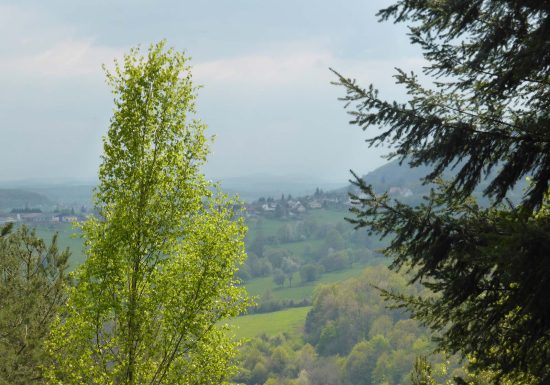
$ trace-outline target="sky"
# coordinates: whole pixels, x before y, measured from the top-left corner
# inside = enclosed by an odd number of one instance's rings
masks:
[[[363,174],[385,163],[382,156],[388,150],[369,148],[364,141],[368,134],[347,123],[350,119],[337,97],[345,95],[343,89],[330,84],[335,78],[329,67],[368,86],[372,82],[386,98],[403,98],[403,90],[394,84],[395,67],[418,72],[424,63],[420,51],[409,44],[406,26],[377,22],[376,11],[390,4],[390,0],[348,0],[341,2],[322,0],[280,0],[276,1],[228,0],[194,1],[96,0],[0,1],[0,159],[0,181],[31,179],[93,179],[97,173],[102,147],[101,137],[107,132],[113,107],[111,93],[105,82],[101,64],[109,65],[136,44],[145,47],[160,40],[192,57],[194,82],[202,85],[198,97],[198,116],[209,126],[208,133],[216,136],[205,172],[210,178],[219,179],[254,175],[307,176],[333,182],[349,180],[349,169]]]

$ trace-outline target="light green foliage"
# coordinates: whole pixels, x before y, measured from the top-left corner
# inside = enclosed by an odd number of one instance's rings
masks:
[[[413,370],[410,376],[410,383],[413,385],[491,385],[497,383],[501,385],[534,385],[537,383],[536,378],[529,376],[523,376],[512,379],[507,379],[499,377],[495,372],[489,371],[470,372],[467,368],[454,371],[454,373],[449,373],[448,363],[441,363],[437,365],[432,365],[424,356],[419,356],[416,360]],[[472,359],[468,359],[470,365]]]
[[[401,275],[391,272],[385,266],[374,266],[366,268],[360,277],[334,284],[319,286],[315,293],[313,304],[307,315],[304,327],[303,339],[298,339],[296,334],[274,334],[276,326],[287,311],[241,317],[234,321],[244,327],[244,321],[248,321],[247,328],[254,328],[256,337],[263,328],[270,332],[256,338],[242,348],[243,366],[235,380],[249,385],[264,384],[270,379],[276,379],[281,384],[338,385],[393,385],[410,384],[410,376],[416,357],[428,355],[431,362],[435,362],[434,377],[436,381],[449,376],[439,374],[443,358],[438,355],[431,355],[434,346],[430,341],[431,336],[417,321],[409,319],[407,314],[397,309],[388,309],[380,293],[373,285],[392,290],[402,290],[424,296],[429,293],[418,285],[407,287],[407,280]],[[444,367],[454,369],[457,363],[451,362]],[[281,333],[289,328],[281,328]]]
[[[55,235],[50,245],[46,245],[44,241],[36,236],[35,232],[23,226],[18,228],[10,233],[7,227],[2,228],[0,239],[0,385],[25,385],[42,383],[42,373],[40,366],[44,364],[46,355],[42,346],[56,312],[65,300],[65,290],[69,281],[66,273],[69,250],[61,252],[57,248]]]
[[[392,326],[387,326],[384,330],[392,331],[400,320],[408,318],[406,314],[387,309],[378,291],[370,285],[377,285],[395,289],[406,289],[406,280],[401,276],[390,272],[383,266],[369,267],[357,278],[349,280],[341,284],[325,285],[318,287],[315,293],[312,311],[308,315],[305,327],[307,340],[317,347],[318,352],[325,355],[334,354],[348,354],[355,344],[360,341],[368,335],[372,326],[378,318],[391,322]],[[416,287],[409,287],[408,291],[417,293]]]
[[[163,42],[151,47],[144,56],[135,48],[106,76],[115,96],[115,107],[109,131],[104,140],[104,155],[99,174],[100,182],[95,198],[95,204],[100,216],[89,220],[82,226],[87,261],[76,271],[77,286],[72,290],[64,313],[53,328],[48,349],[56,363],[48,368],[48,378],[52,384],[222,384],[234,369],[232,360],[236,345],[220,325],[220,320],[240,314],[248,304],[244,289],[240,287],[234,273],[245,258],[244,243],[245,226],[232,210],[235,202],[220,194],[213,194],[209,183],[200,172],[208,151],[204,133],[205,125],[193,118],[195,97],[188,60],[183,54],[165,49]]]

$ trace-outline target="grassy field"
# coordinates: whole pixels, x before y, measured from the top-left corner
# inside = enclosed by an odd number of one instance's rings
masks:
[[[295,301],[299,301],[305,299],[311,299],[316,286],[320,284],[328,284],[337,282],[360,275],[366,265],[357,265],[352,268],[336,272],[323,274],[318,280],[304,284],[300,283],[299,273],[295,273],[292,288],[288,287],[288,282],[285,287],[280,287],[274,283],[272,277],[265,277],[252,280],[246,283],[246,287],[250,295],[256,297],[260,297],[269,291],[273,299],[291,299]]]
[[[82,263],[84,260],[84,255],[82,251],[82,239],[78,236],[79,231],[73,227],[71,223],[61,223],[57,224],[41,224],[36,227],[37,234],[48,243],[50,242],[54,234],[58,232],[58,245],[59,249],[69,248],[71,252],[70,263],[70,269],[72,270]]]
[[[263,217],[265,218],[252,218],[247,221],[247,224],[249,228],[247,236],[250,239],[254,239],[260,229],[265,237],[276,236],[280,228],[287,223],[292,223],[294,220],[269,218]],[[338,210],[334,209],[318,209],[316,210],[311,210],[306,213],[303,218],[304,219],[310,218],[315,220],[320,224],[333,226],[339,223],[343,223],[352,226],[343,219],[350,216],[349,210],[345,209]]]
[[[61,223],[57,224],[36,224],[37,234],[49,242],[54,233],[59,232],[58,243],[61,248],[69,247],[72,253],[71,266],[73,268],[79,265],[84,260],[84,256],[82,252],[82,242],[78,236],[78,231],[70,223]],[[278,231],[287,221],[270,218],[254,218],[249,220],[247,224],[249,228],[247,237],[248,241],[254,239],[258,231],[262,231],[263,235],[267,237],[277,235]],[[309,211],[306,216],[311,217],[324,224],[333,225],[344,221],[344,217],[348,212],[344,210],[330,210],[323,209]],[[323,240],[319,239],[313,239],[304,241],[278,244],[274,247],[287,249],[296,255],[303,255],[305,250],[308,246],[314,249],[322,245]]]
[[[288,250],[292,253],[296,255],[304,256],[306,248],[309,247],[313,250],[320,248],[324,241],[320,239],[312,239],[310,240],[300,241],[296,242],[282,243],[278,244],[273,248],[282,248]]]
[[[337,209],[320,209],[318,210],[312,210],[308,212],[308,216],[316,220],[320,223],[331,225],[336,225],[339,223],[343,223],[352,226],[346,220],[345,222],[345,217],[348,217],[352,216],[347,209],[335,210]]]
[[[312,282],[305,284],[301,284],[299,274],[295,273],[293,280],[293,288],[288,287],[288,282],[282,288],[274,283],[272,277],[257,278],[249,281],[246,285],[250,295],[259,297],[269,291],[274,299],[291,299],[297,301],[305,299],[311,299],[315,286],[319,284],[334,283],[360,274],[364,265],[357,265],[350,269],[337,272],[323,274],[317,281]],[[84,256],[82,252],[82,241],[78,236],[78,231],[70,224],[57,224],[55,225],[41,225],[37,226],[37,233],[47,241],[51,240],[54,233],[59,233],[58,244],[60,248],[69,247],[72,253],[70,265],[72,270],[84,260]],[[303,254],[303,250],[309,245],[312,247],[318,247],[322,240],[310,240],[308,241],[280,244],[278,246],[289,250],[298,255]],[[325,218],[321,220],[330,220],[331,216],[334,221],[336,217],[335,213],[325,210],[318,210],[313,213]],[[275,224],[281,222],[272,220],[264,220],[264,226],[267,221],[273,230]]]
[[[298,335],[303,328],[306,316],[311,307],[302,307],[298,308],[292,308],[270,313],[247,315],[235,318],[228,323],[235,327],[234,332],[238,338],[253,338],[262,334],[266,334],[270,336],[285,332],[291,335]]]
[[[270,218],[252,218],[247,220],[248,231],[247,234],[247,239],[251,240],[255,238],[260,230],[264,236],[275,236],[280,228],[285,222],[283,220]]]

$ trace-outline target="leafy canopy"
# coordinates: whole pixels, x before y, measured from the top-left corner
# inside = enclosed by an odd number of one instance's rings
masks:
[[[104,140],[104,154],[99,173],[100,183],[95,194],[95,204],[99,215],[88,220],[82,227],[87,259],[76,273],[77,286],[71,290],[68,304],[53,331],[49,347],[55,362],[48,371],[50,383],[77,384],[200,384],[223,383],[233,370],[234,343],[220,325],[220,321],[243,311],[249,301],[234,274],[245,257],[243,240],[245,229],[242,219],[238,219],[232,208],[235,202],[221,194],[211,193],[212,186],[200,172],[208,151],[204,133],[205,125],[194,117],[196,96],[187,57],[168,48],[161,41],[143,54],[139,49],[132,49],[107,77],[113,90],[115,107],[109,130]]]

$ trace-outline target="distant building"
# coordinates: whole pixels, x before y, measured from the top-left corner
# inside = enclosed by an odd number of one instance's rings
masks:
[[[403,187],[397,187],[393,186],[395,187],[390,187],[389,191],[388,191],[390,195],[404,197],[409,197],[413,195],[413,193],[409,188]]]
[[[76,216],[72,215],[63,215],[59,216],[59,222],[69,223],[78,222],[79,220],[80,219]]]
[[[268,203],[266,203],[262,205],[262,210],[265,211],[270,212],[275,211],[276,207],[274,204]]]
[[[17,219],[15,217],[9,216],[0,216],[0,224],[3,224],[17,222]]]
[[[314,209],[318,209],[322,208],[322,204],[318,201],[316,200],[314,200],[308,203],[309,208]]]

